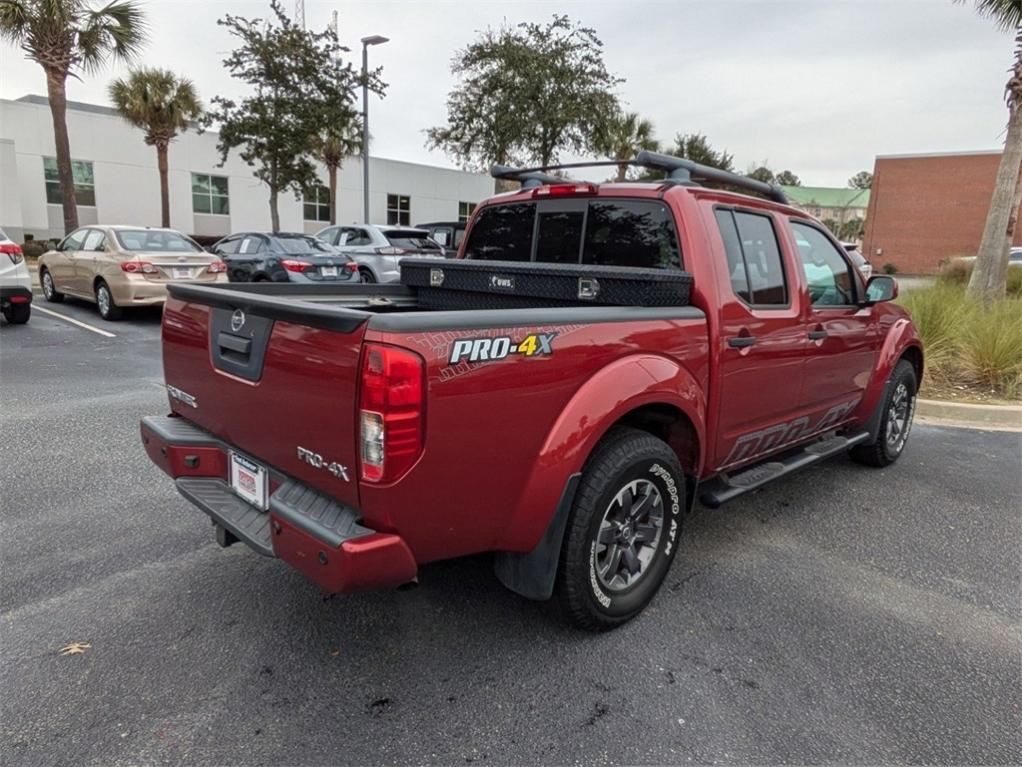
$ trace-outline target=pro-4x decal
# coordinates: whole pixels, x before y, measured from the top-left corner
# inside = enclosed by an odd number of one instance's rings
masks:
[[[501,360],[513,354],[519,354],[526,357],[548,356],[553,353],[553,340],[557,332],[529,334],[517,342],[510,336],[455,339],[451,346],[448,362],[452,365],[461,362],[479,362]]]

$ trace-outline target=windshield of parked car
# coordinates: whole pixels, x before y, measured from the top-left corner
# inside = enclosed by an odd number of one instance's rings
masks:
[[[431,251],[441,251],[441,246],[436,242],[428,237],[425,232],[412,230],[392,230],[383,232],[391,246],[405,249]]]
[[[290,255],[321,255],[334,253],[334,249],[328,244],[311,236],[295,234],[297,235],[277,235],[275,239],[281,251]]]
[[[130,229],[126,230],[115,230],[115,235],[121,247],[126,250],[141,252],[202,252],[202,248],[192,240],[184,235],[177,232],[164,230]]]

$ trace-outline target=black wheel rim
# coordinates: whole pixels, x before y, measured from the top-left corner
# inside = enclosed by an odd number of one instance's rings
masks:
[[[900,382],[893,393],[888,408],[886,431],[886,439],[888,447],[894,452],[900,452],[906,442],[911,426],[913,399],[905,382]]]
[[[619,592],[634,586],[649,570],[660,543],[664,517],[664,503],[659,488],[648,479],[637,479],[626,484],[611,501],[604,514],[597,532],[597,544],[593,552],[595,572],[600,583],[608,592]]]

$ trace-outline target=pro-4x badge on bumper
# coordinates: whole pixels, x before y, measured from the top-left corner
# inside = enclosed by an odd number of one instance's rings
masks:
[[[457,339],[452,344],[448,364],[455,364],[462,361],[473,362],[493,361],[504,359],[513,354],[519,354],[526,357],[548,356],[553,353],[552,344],[557,332],[530,334],[516,342],[509,336]]]

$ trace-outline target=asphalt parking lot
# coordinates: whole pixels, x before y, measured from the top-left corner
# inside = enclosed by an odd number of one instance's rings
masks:
[[[484,557],[427,566],[417,590],[328,598],[296,572],[238,546],[220,550],[207,519],[183,500],[143,453],[136,428],[141,415],[164,412],[157,310],[105,324],[90,306],[72,301],[40,306],[114,334],[108,337],[37,310],[27,326],[0,328],[0,509],[2,520],[0,763],[7,765],[221,764],[225,765],[418,764],[910,763],[1014,764],[1022,757],[1022,443],[1019,435],[917,425],[903,460],[888,470],[868,470],[841,458],[718,511],[699,511],[688,520],[679,556],[660,595],[640,618],[616,632],[595,636],[563,628],[540,607],[502,589]],[[72,641],[90,645],[81,655],[63,656],[57,652]]]

